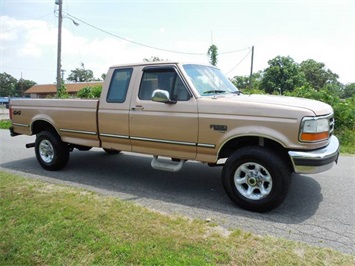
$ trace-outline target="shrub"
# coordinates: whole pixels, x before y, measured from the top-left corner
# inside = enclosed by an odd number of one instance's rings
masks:
[[[83,98],[99,98],[101,94],[102,89],[102,85],[98,85],[98,86],[91,87],[89,86],[82,88],[77,94],[78,97]]]

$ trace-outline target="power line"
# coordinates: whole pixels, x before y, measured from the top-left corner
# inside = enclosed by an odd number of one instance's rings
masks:
[[[208,53],[199,53],[185,52],[172,50],[161,48],[156,47],[138,42],[131,40],[128,39],[100,28],[82,20],[68,13],[65,15],[82,23],[97,30],[102,32],[119,39],[135,44],[141,46],[156,50],[179,54],[196,55],[205,55]],[[245,48],[233,51],[224,52],[218,53],[221,54],[229,54],[238,52],[243,51],[249,49],[250,51],[250,47],[246,47],[248,48]]]
[[[12,28],[8,29],[4,31],[1,31],[1,33],[4,33],[12,31],[17,29],[25,25],[28,25],[28,21],[33,20],[38,20],[43,18],[46,17],[52,13],[51,11],[50,13],[48,13],[39,17],[38,17],[31,19],[26,19],[25,22],[18,25]]]
[[[251,50],[249,50],[249,52],[237,63],[238,64],[234,66],[231,70],[226,73],[227,76],[229,74],[236,69],[247,57],[251,52]]]

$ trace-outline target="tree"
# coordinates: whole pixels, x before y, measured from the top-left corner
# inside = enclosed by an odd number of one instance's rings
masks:
[[[260,88],[264,90],[268,93],[274,93],[275,91],[281,94],[286,91],[292,91],[296,88],[301,86],[305,84],[305,79],[304,75],[299,66],[291,57],[287,56],[287,57],[278,56],[268,61],[269,67],[264,70],[264,73],[260,84]]]
[[[71,70],[71,72],[67,79],[67,81],[74,82],[89,82],[94,80],[93,71],[82,68],[76,68],[75,70]]]
[[[330,84],[341,85],[338,81],[339,76],[331,71],[332,70],[327,69],[324,63],[317,62],[313,59],[309,59],[304,61],[300,64],[301,71],[303,72],[307,82],[310,86],[318,91],[323,88],[328,84]]]
[[[262,72],[260,71],[256,73],[253,73],[252,76],[252,80],[253,88],[250,88],[250,76],[236,76],[231,80],[234,85],[239,89],[241,90],[250,89],[258,89],[260,85],[260,81],[262,76]]]
[[[160,57],[155,56],[151,56],[149,59],[145,58],[142,60],[145,62],[154,62],[161,61],[165,61],[165,60],[158,58]]]
[[[16,96],[16,89],[17,79],[13,77],[5,72],[4,73],[0,73],[0,97]]]
[[[343,97],[345,98],[349,98],[354,97],[355,99],[355,83],[350,83],[346,85],[345,86],[343,93]]]
[[[210,59],[209,62],[214,66],[218,65],[217,64],[218,58],[217,60],[218,53],[218,49],[216,45],[212,44],[209,48],[207,54],[208,55]]]
[[[23,97],[24,96],[24,92],[36,84],[37,83],[31,80],[26,80],[21,78],[17,83],[15,87],[15,96],[19,96]]]

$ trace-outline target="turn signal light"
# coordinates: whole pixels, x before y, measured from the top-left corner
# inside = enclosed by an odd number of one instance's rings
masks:
[[[304,141],[320,141],[328,138],[329,136],[329,132],[321,132],[319,133],[302,133],[301,136],[301,140]]]

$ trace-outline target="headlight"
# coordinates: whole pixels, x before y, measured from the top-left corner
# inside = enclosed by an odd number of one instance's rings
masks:
[[[330,130],[329,118],[313,118],[307,117],[302,120],[300,134],[300,141],[305,142],[312,142],[321,141],[327,139],[328,139]]]

